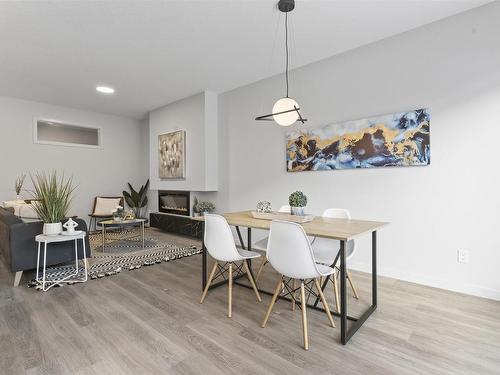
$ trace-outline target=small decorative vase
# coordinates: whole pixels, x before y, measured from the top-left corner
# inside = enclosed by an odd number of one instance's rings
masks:
[[[43,226],[43,234],[46,235],[59,235],[62,231],[62,223],[60,222],[56,223],[44,223]]]
[[[304,211],[304,207],[291,207],[291,214],[294,215],[299,216],[303,216],[305,215]]]

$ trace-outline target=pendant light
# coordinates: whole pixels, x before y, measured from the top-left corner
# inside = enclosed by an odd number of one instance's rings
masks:
[[[289,126],[293,124],[297,121],[299,121],[303,124],[307,120],[302,117],[298,103],[293,99],[289,97],[289,80],[288,76],[289,70],[289,59],[288,36],[288,13],[294,9],[295,5],[295,0],[280,0],[278,4],[278,9],[285,14],[285,72],[286,96],[278,100],[274,105],[272,110],[272,114],[256,117],[255,120],[262,121],[273,121],[282,126]]]

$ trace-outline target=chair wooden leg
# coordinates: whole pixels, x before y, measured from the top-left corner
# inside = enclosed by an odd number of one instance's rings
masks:
[[[334,296],[337,313],[340,313],[340,308],[339,293],[337,277],[336,272],[335,270],[334,273],[331,275],[333,284],[334,292]]]
[[[217,268],[218,264],[217,260],[216,262],[215,262],[208,279],[207,283],[202,295],[200,302],[200,304],[203,303],[208,291],[211,284],[212,280]]]
[[[301,280],[301,302],[302,318],[303,334],[304,350],[308,350],[309,346],[308,341],[308,330],[307,323],[306,304],[305,293],[304,280]]]
[[[335,328],[335,324],[330,311],[329,307],[322,290],[319,282],[318,279],[315,279],[314,281],[317,290],[324,308],[327,316],[333,328],[334,326]]]
[[[261,324],[261,328],[265,328],[273,307],[279,294],[281,291],[283,283],[282,281],[284,276],[280,275],[270,304],[267,311],[265,316]]]
[[[353,292],[355,298],[358,299],[359,299],[359,297],[356,289],[354,285],[349,271],[347,271],[346,274],[347,274],[347,278],[349,282],[351,288]]]
[[[232,318],[232,288],[233,282],[232,267],[232,263],[229,263],[229,273],[228,277],[229,283],[228,302],[228,317],[231,318]]]
[[[292,299],[292,311],[295,311],[296,307],[295,294],[296,285],[296,281],[297,280],[293,279],[292,284],[292,291],[291,295]]]
[[[262,300],[260,296],[259,292],[251,274],[248,264],[247,260],[244,260],[243,262],[246,273],[254,291],[258,301],[261,302]]]
[[[259,267],[258,271],[255,277],[255,282],[258,282],[259,279],[261,274],[264,267],[267,263],[267,257],[264,255],[262,258],[262,262]]]

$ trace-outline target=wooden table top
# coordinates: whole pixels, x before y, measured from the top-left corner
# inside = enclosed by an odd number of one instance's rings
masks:
[[[378,222],[374,221],[325,218],[317,215],[312,221],[301,224],[307,234],[313,236],[346,241],[363,234],[370,233],[388,224],[384,222]],[[252,216],[251,211],[243,211],[239,212],[235,212],[222,214],[226,219],[229,225],[253,228],[266,230],[270,230],[271,220],[257,219]],[[204,221],[204,216],[193,217],[193,220]]]

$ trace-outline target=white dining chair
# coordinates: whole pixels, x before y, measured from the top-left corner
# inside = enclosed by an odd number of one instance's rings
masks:
[[[226,268],[228,264],[228,283],[229,287],[228,296],[228,317],[232,318],[232,297],[233,275],[233,266],[235,262],[242,262],[242,264],[254,291],[258,301],[261,302],[261,298],[256,285],[249,268],[247,260],[260,257],[260,254],[252,251],[243,250],[236,247],[233,235],[226,219],[222,216],[214,214],[205,214],[205,224],[204,241],[206,250],[215,261],[200,301],[200,305],[204,301],[217,269],[219,269],[221,275],[225,274]]]
[[[340,309],[338,279],[340,273],[338,266],[333,264],[340,248],[340,242],[336,240],[328,239],[317,237],[312,246],[316,261],[321,264],[331,266],[335,266],[335,271],[331,279],[333,284],[337,313]],[[347,209],[337,208],[329,208],[323,212],[322,217],[328,218],[351,219],[350,213]],[[347,261],[352,258],[355,252],[356,248],[355,240],[349,240],[346,244],[346,259]],[[352,280],[351,274],[347,270],[346,275],[355,298],[359,298],[357,291]]]
[[[308,338],[306,304],[305,291],[306,287],[311,294],[315,294],[312,286],[308,285],[313,283],[317,291],[317,295],[321,300],[327,316],[332,327],[336,327],[322,291],[318,278],[331,275],[334,271],[331,267],[320,264],[315,261],[310,242],[302,226],[296,223],[278,220],[272,220],[267,251],[267,255],[269,262],[280,275],[270,304],[261,325],[264,329],[278,297],[285,289],[291,297],[294,303],[296,300],[296,290],[294,282],[291,290],[288,284],[284,284],[284,278],[290,278],[293,282],[300,279],[300,299],[302,314],[303,337],[304,349],[309,350]],[[310,281],[306,283],[309,278]]]
[[[252,244],[252,249],[253,249],[264,252],[264,254],[267,250],[268,240],[269,236],[267,236],[262,239]],[[265,255],[262,257],[262,261],[258,269],[257,273],[255,277],[256,282],[258,281],[265,265],[268,263],[266,256]],[[284,206],[281,206],[278,212],[285,213],[291,213],[291,206],[287,205],[282,205]]]

